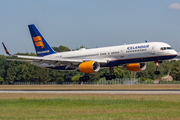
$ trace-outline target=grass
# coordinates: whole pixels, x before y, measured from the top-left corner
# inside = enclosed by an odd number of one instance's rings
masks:
[[[60,119],[65,120],[69,119],[76,120],[117,120],[121,119],[126,120],[142,120],[146,119],[149,120],[153,119],[157,120],[168,119],[180,119],[180,95],[176,94],[162,95],[76,95],[78,94],[71,95],[67,94],[63,95],[55,94],[0,94],[0,119],[7,120],[14,119],[12,120],[40,119],[53,120],[58,120]]]
[[[90,89],[90,90],[95,89],[93,90],[100,89],[105,89],[109,90],[112,89],[116,90],[129,89],[180,89],[180,84],[154,84],[152,85],[0,85],[0,90],[15,90],[13,89],[20,90],[35,90],[33,89],[40,90],[44,90],[42,89],[51,90],[72,90],[77,89],[81,90]]]

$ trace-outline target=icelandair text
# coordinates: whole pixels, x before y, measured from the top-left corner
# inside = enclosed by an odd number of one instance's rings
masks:
[[[144,48],[149,48],[149,45],[142,45],[138,46],[135,46],[127,47],[127,50],[137,49]]]

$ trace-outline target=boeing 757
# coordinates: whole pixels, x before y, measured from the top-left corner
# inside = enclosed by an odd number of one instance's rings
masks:
[[[154,62],[156,66],[156,71],[153,73],[157,75],[161,73],[158,71],[159,67],[159,63],[160,63],[164,60],[169,60],[175,58],[177,55],[177,53],[169,44],[161,42],[149,42],[134,44],[123,45],[107,47],[88,49],[83,48],[79,50],[75,51],[61,52],[56,52],[52,49],[38,30],[33,23],[32,25],[28,25],[35,48],[37,56],[32,56],[14,55],[20,58],[24,58],[29,60],[19,59],[8,59],[14,61],[31,62],[31,64],[41,67],[56,70],[68,71],[75,70],[76,70],[81,72],[85,74],[79,79],[84,81],[89,79],[88,73],[92,73],[97,72],[101,69],[104,68],[109,68],[109,70],[110,74],[106,76],[106,80],[111,80],[116,78],[116,77],[113,73],[113,68],[117,66],[124,66],[124,68],[130,71],[141,71],[146,69],[146,63],[149,62]],[[7,54],[11,55],[4,44],[3,42],[3,44],[4,48]]]

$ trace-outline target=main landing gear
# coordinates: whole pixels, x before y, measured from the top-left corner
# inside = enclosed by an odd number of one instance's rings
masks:
[[[106,75],[106,80],[111,80],[116,78],[116,76],[114,75],[108,75],[107,77]]]
[[[110,67],[109,70],[110,75],[105,76],[106,80],[111,80],[116,78],[116,76],[111,74],[115,71],[114,70],[113,67]]]
[[[159,62],[157,60],[155,63],[156,67],[156,71],[154,73],[155,75],[159,75],[160,73],[161,72],[157,70],[161,67],[159,67]]]
[[[86,81],[90,80],[90,77],[87,75],[85,75],[81,77],[80,76],[79,81]]]
[[[113,74],[114,70],[113,67],[110,67],[109,70],[109,75],[105,75],[106,80],[111,80],[116,78],[115,74],[114,76]],[[83,72],[83,76],[79,78],[79,81],[86,81],[90,80],[90,77],[84,73]],[[104,75],[103,76],[104,78]]]

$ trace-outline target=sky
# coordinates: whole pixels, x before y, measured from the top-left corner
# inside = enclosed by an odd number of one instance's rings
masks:
[[[87,48],[104,47],[109,46],[113,46],[125,44],[140,43],[145,42],[146,39],[149,42],[155,42],[153,41],[164,42],[170,44],[176,51],[180,52],[180,0],[0,0],[0,41],[5,43],[7,47],[12,54],[19,53],[17,52],[23,53],[30,52],[35,53],[35,51],[28,27],[29,24],[35,24],[43,36],[46,40],[52,47],[62,45],[69,47],[71,49],[75,49],[83,45]],[[5,54],[3,47],[2,45],[0,48],[0,54]]]

